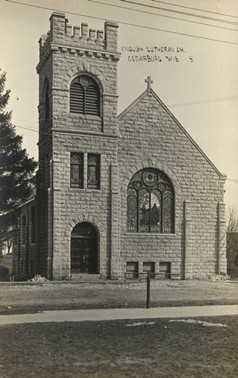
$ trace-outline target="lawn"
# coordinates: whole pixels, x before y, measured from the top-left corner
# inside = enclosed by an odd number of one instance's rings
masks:
[[[113,308],[146,307],[146,282],[123,282],[103,281],[100,283],[48,282],[40,284],[26,283],[12,283],[0,285],[0,314],[29,313],[44,310],[67,309]],[[151,307],[166,306],[197,305],[224,304],[238,304],[238,281],[222,281],[168,280],[152,280],[151,285]]]
[[[214,317],[212,318],[203,318],[194,323],[194,319],[190,322],[165,319],[146,320],[72,323],[54,323],[2,326],[0,328],[0,378],[38,378],[111,377],[115,378],[122,377],[167,377],[171,378],[180,377],[184,378],[199,377],[204,378],[237,377],[238,363],[237,357],[238,335],[238,317]]]

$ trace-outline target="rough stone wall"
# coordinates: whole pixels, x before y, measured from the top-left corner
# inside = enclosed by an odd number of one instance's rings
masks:
[[[50,132],[51,137],[40,137],[40,170],[45,176],[43,160],[45,156],[49,156],[51,160],[50,179],[47,194],[43,199],[44,188],[39,183],[38,198],[42,205],[47,205],[48,233],[46,246],[44,241],[38,256],[43,256],[45,275],[49,276],[49,272],[52,268],[54,279],[61,278],[70,274],[70,243],[71,231],[76,224],[82,221],[87,221],[95,225],[99,234],[99,270],[101,275],[105,277],[109,276],[111,262],[110,257],[111,235],[111,165],[117,165],[117,143],[118,138],[117,121],[117,62],[119,58],[117,51],[117,24],[106,22],[104,31],[88,30],[87,24],[72,28],[63,14],[53,14],[51,18],[51,29],[47,36],[43,36],[40,41],[40,61],[37,68],[40,78],[40,97],[44,91],[44,83],[47,78],[50,84],[50,110],[51,116],[47,125],[44,120],[44,98],[40,101],[41,105],[39,109],[41,130]],[[97,82],[101,91],[101,117],[69,113],[69,93],[71,81],[78,75],[83,73],[92,76]],[[87,182],[87,153],[97,153],[101,155],[101,182],[99,190],[82,189],[70,187],[70,152],[79,152],[84,153],[85,166],[84,171],[84,181]],[[44,239],[44,234],[42,230],[40,238]]]
[[[50,214],[49,212],[51,200],[50,184],[51,178],[50,176],[52,155],[52,139],[51,134],[43,139],[39,145],[39,169],[37,173],[37,188],[36,192],[37,214],[37,243],[38,265],[38,273],[44,276],[49,277],[49,269],[48,265],[49,261],[48,257],[49,253],[49,249],[50,225]]]
[[[40,39],[40,61],[37,68],[40,78],[40,96],[39,117],[40,121],[39,154],[40,159],[39,176],[37,196],[39,223],[39,231],[37,240],[40,272],[50,278],[59,279],[70,274],[70,241],[72,228],[81,221],[88,221],[97,227],[99,238],[99,271],[102,277],[124,278],[125,266],[126,262],[139,262],[139,272],[143,269],[143,262],[155,262],[156,273],[160,262],[171,262],[172,274],[177,274],[182,278],[202,277],[211,274],[225,272],[226,262],[223,243],[225,226],[224,221],[223,187],[224,178],[206,157],[160,101],[152,90],[148,90],[119,117],[120,129],[118,131],[117,112],[117,64],[119,57],[117,50],[117,24],[107,22],[103,31],[88,30],[87,24],[82,24],[80,28],[69,25],[64,15],[54,13],[51,18],[51,31]],[[127,232],[127,185],[134,174],[139,170],[148,167],[154,167],[164,172],[173,183],[175,194],[175,234],[133,234]],[[91,75],[97,82],[101,91],[101,117],[69,113],[69,91],[71,82],[79,74]],[[87,153],[97,153],[101,154],[101,184],[99,190],[72,188],[70,186],[70,152],[84,152],[84,181],[87,182]],[[50,88],[49,94],[50,116],[46,123],[44,116],[45,106],[43,93],[46,80],[48,80]],[[48,158],[48,171],[45,165]]]
[[[219,212],[219,205],[223,200],[223,188],[224,178],[206,157],[157,97],[153,91],[149,89],[135,103],[119,116],[119,121],[121,137],[119,146],[118,155],[121,186],[121,268],[125,271],[125,261],[138,261],[142,270],[142,263],[148,261],[154,261],[157,273],[161,261],[171,262],[172,273],[180,274],[182,278],[202,277],[217,273],[226,272],[226,262],[222,240],[224,236],[224,213]],[[171,180],[174,186],[175,194],[175,234],[151,234],[129,233],[126,228],[127,222],[127,185],[134,174],[141,169],[150,167],[154,167],[164,172]]]
[[[48,54],[46,59],[42,52],[42,42],[40,39],[40,62],[37,67],[37,71],[39,75],[39,105],[38,109],[39,117],[39,139],[38,143],[39,159],[39,165],[37,175],[36,195],[37,209],[37,252],[38,260],[37,264],[38,274],[51,278],[50,267],[50,248],[51,244],[50,237],[50,221],[51,217],[49,204],[52,200],[50,195],[51,193],[49,189],[50,185],[50,162],[52,159],[52,151],[53,147],[52,142],[52,121],[53,99],[53,54]],[[46,86],[47,82],[49,86],[49,117],[46,119],[46,107],[45,96]]]
[[[14,243],[13,251],[12,274],[35,274],[37,271],[37,267],[38,263],[37,259],[36,242],[36,231],[35,234],[35,240],[32,240],[32,230],[33,224],[31,208],[34,206],[36,210],[36,204],[35,200],[31,200],[31,201],[23,205],[17,209],[18,223]],[[23,217],[25,217],[25,227],[23,227]],[[35,212],[35,228],[36,226],[36,222],[37,216]],[[24,232],[25,236],[22,236]]]
[[[111,221],[110,210],[111,203],[110,196],[110,165],[116,162],[117,158],[117,139],[104,136],[98,137],[96,142],[94,136],[76,135],[71,135],[67,137],[58,134],[55,138],[54,146],[55,150],[54,167],[54,277],[67,276],[70,272],[70,243],[71,231],[76,224],[82,221],[87,221],[93,224],[98,229],[99,235],[100,274],[104,277],[108,277],[110,265],[110,225]],[[76,151],[84,153],[84,160],[87,161],[87,153],[97,153],[101,154],[101,180],[100,189],[87,189],[85,184],[85,189],[73,188],[70,187],[70,151]],[[83,171],[87,175],[87,168]],[[87,177],[85,177],[85,182],[87,181]]]

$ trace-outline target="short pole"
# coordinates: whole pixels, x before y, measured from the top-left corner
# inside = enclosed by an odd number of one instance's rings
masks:
[[[150,280],[151,282],[150,272],[148,272],[147,275],[147,295],[146,308],[150,308]]]

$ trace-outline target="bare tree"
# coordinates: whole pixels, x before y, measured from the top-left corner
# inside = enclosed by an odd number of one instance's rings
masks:
[[[237,212],[234,208],[230,208],[228,211],[227,226],[227,237],[226,242],[227,260],[227,264],[228,274],[231,276],[238,276],[238,217]]]
[[[10,237],[7,241],[7,254],[11,254],[11,250],[13,245],[13,239],[11,238]]]

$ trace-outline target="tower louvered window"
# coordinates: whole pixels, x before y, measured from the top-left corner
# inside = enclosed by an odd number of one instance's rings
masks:
[[[70,88],[70,112],[75,113],[87,115],[93,115],[100,116],[100,90],[98,84],[90,77],[85,75],[81,75],[76,78],[73,81]]]

